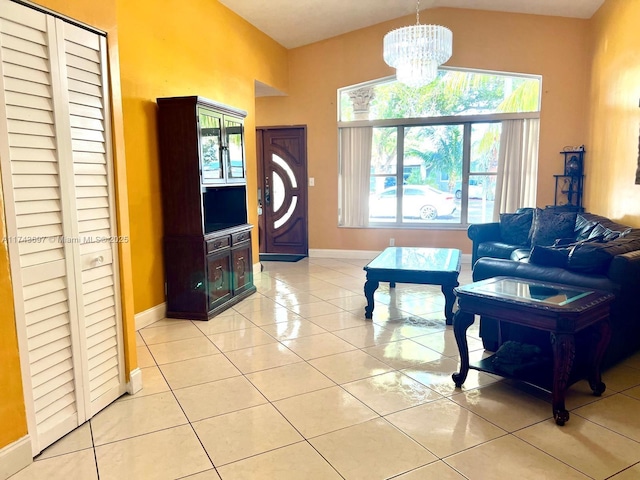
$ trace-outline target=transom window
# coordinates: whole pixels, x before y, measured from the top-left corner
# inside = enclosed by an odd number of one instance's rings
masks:
[[[339,225],[346,226],[456,227],[472,223],[490,221],[494,217],[500,163],[500,144],[503,133],[525,128],[525,121],[532,120],[537,123],[540,107],[540,77],[487,72],[443,70],[432,84],[416,89],[390,79],[339,89],[340,173],[340,202]],[[520,121],[505,128],[505,122]]]

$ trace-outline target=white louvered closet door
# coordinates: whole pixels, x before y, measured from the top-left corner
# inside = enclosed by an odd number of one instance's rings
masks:
[[[117,244],[95,240],[116,236],[109,144],[109,118],[106,82],[105,40],[102,36],[8,0],[0,0],[0,157],[16,315],[29,432],[35,454],[85,421],[125,391],[117,269]]]

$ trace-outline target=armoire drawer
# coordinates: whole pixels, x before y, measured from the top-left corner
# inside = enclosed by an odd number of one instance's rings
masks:
[[[251,236],[251,232],[248,230],[232,234],[232,245],[236,245],[243,242],[250,240]]]
[[[230,246],[230,238],[228,235],[226,236],[217,237],[206,242],[207,246],[207,254],[226,248]]]

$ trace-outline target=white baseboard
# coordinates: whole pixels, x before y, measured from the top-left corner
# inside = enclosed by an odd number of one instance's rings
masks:
[[[166,316],[166,303],[162,303],[144,311],[134,315],[135,321],[135,327],[137,331],[157,321],[164,319]]]
[[[318,258],[331,258],[372,259],[382,251],[347,250],[329,249],[309,249],[309,257]],[[461,263],[470,263],[472,256],[471,254],[461,254]]]
[[[31,441],[28,435],[0,449],[0,480],[5,480],[16,473],[29,465],[33,462]]]
[[[348,250],[329,249],[309,249],[309,257],[318,258],[331,258],[372,259],[378,255],[381,251]]]
[[[137,368],[130,372],[130,379],[126,386],[126,392],[132,395],[138,392],[142,389],[143,385],[142,372],[140,368]]]
[[[254,276],[259,275],[261,275],[260,274],[262,270],[262,266],[260,262],[253,264],[253,272]]]

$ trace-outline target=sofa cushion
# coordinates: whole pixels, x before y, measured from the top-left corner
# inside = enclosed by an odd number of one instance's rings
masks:
[[[536,209],[533,220],[531,230],[531,244],[547,246],[551,245],[559,238],[568,238],[573,236],[576,222],[577,212],[559,212],[552,209]]]
[[[511,253],[510,258],[512,260],[522,262],[528,262],[531,251],[529,248],[518,248]]]
[[[523,246],[529,245],[530,241],[529,236],[533,218],[533,211],[529,210],[521,213],[506,213],[500,214],[500,232],[502,240],[506,243]]]
[[[571,248],[564,248],[550,247],[539,245],[535,245],[531,251],[529,258],[530,263],[543,266],[566,268],[567,266],[568,258]]]
[[[590,243],[578,244],[572,248],[568,258],[567,269],[577,272],[585,273],[606,274],[609,268],[611,262],[615,256],[640,249],[640,239],[636,238],[625,238],[627,237],[604,243]]]
[[[500,258],[505,259],[509,259],[513,251],[519,247],[513,245],[502,242],[492,241],[487,241],[482,243],[478,246],[477,253],[478,258],[485,257]]]

